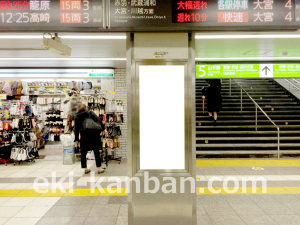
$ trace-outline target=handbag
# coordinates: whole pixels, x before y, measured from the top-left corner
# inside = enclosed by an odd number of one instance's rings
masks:
[[[94,121],[91,117],[91,113],[89,111],[89,117],[84,120],[82,125],[82,129],[84,132],[87,131],[96,131],[100,132],[102,131],[102,127],[101,124],[98,123]]]

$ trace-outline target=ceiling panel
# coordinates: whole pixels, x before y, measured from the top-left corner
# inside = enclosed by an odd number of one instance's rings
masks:
[[[103,39],[99,40],[83,39],[62,39],[62,42],[72,48],[72,53],[70,58],[126,58],[126,39],[117,39],[109,40]],[[65,57],[49,50],[45,50],[41,47],[42,39],[0,39],[0,58],[23,58],[27,57],[38,58],[65,58]],[[126,68],[126,61],[61,61],[0,61],[0,67],[101,67]],[[91,34],[85,33],[84,35],[91,36],[95,35],[120,36],[125,36],[125,33],[111,34]],[[72,33],[58,35],[74,35],[78,36],[78,34]],[[31,35],[27,33],[25,34],[17,34],[20,35]],[[12,35],[11,33],[4,35]],[[27,50],[29,49],[37,49],[35,50]],[[13,49],[15,50],[8,50]]]
[[[279,38],[257,39],[259,38],[251,39],[230,39],[222,38],[222,36],[229,33],[214,33],[214,35],[220,35],[221,38],[217,39],[196,39],[196,58],[219,58],[242,57],[248,57],[252,56],[259,57],[271,57],[294,56],[300,57],[300,38]],[[265,33],[230,33],[231,35],[256,34],[267,34]],[[212,35],[212,33],[200,33],[196,35]],[[288,34],[299,34],[294,32]]]

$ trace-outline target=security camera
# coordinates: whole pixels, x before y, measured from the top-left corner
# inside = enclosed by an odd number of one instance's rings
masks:
[[[56,32],[55,35],[56,36],[49,38],[47,38],[43,37],[43,42],[42,47],[44,47],[44,48],[55,52],[61,55],[66,56],[70,56],[71,54],[72,49],[66,45],[62,44],[60,36],[59,38]]]

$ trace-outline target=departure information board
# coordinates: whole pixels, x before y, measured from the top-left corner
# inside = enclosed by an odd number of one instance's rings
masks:
[[[51,27],[55,30],[70,30],[73,28],[94,28],[98,30],[106,24],[116,31],[122,27],[122,31],[141,30],[151,31],[158,27],[161,31],[168,31],[169,28],[175,30],[184,30],[201,28],[206,27],[240,27],[246,28],[249,27],[261,27],[272,28],[279,27],[283,28],[300,27],[300,0],[0,0],[0,27],[2,31],[6,28],[18,30],[45,30]],[[103,15],[103,2],[106,2],[106,9],[104,9],[105,15]]]
[[[111,27],[163,27],[209,27],[214,26],[216,27],[231,26],[300,26],[300,0],[111,0]]]
[[[0,0],[0,26],[5,27],[11,26],[34,27],[50,26],[69,27],[103,27],[103,16],[102,1],[96,0],[16,0]]]
[[[300,21],[299,15],[300,11],[298,0],[296,0],[297,7],[295,7],[295,0],[217,0],[213,1],[209,0],[175,0],[173,3],[172,23],[184,23],[193,24],[197,26],[236,26],[241,25],[241,26],[282,25],[295,25],[295,21]]]

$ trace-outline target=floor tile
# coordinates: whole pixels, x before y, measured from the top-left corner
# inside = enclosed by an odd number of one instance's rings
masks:
[[[15,215],[15,217],[24,218],[40,218],[44,216],[51,207],[52,206],[26,206],[19,212]]]
[[[10,199],[12,198],[8,197],[0,197],[0,206],[4,203]]]
[[[36,198],[34,197],[14,197],[10,199],[9,200],[2,204],[2,206],[26,206]]]
[[[222,203],[218,204],[218,207],[215,207],[217,206],[212,204],[208,205],[203,205],[204,210],[205,210],[208,215],[221,215],[225,216],[232,215],[236,215],[235,211],[227,204]]]
[[[0,225],[2,225],[6,223],[10,218],[0,218]]]
[[[111,196],[97,196],[96,199],[97,199],[95,203],[95,205],[103,205],[108,204],[110,197]]]
[[[247,214],[239,215],[242,219],[247,225],[273,225],[278,224],[277,222],[268,215],[254,215],[250,213],[251,214]]]
[[[126,196],[110,196],[108,204],[127,204],[128,202],[128,197]]]
[[[67,224],[68,225],[83,225],[87,217],[72,217]]]
[[[4,191],[6,189],[12,190],[17,189],[25,189],[31,185],[33,184],[31,183],[13,183],[15,184],[11,184],[7,186],[4,188],[3,187]]]
[[[80,205],[75,213],[75,216],[81,217],[85,217],[89,215],[90,212],[94,205]]]
[[[127,216],[128,218],[128,205],[121,205],[120,207],[119,216]]]
[[[3,189],[8,186],[12,184],[10,183],[0,183],[0,190]],[[0,178],[0,180],[1,180],[1,179]]]
[[[272,218],[279,224],[295,225],[299,225],[300,217],[300,215],[288,215],[290,216],[282,215],[271,215]]]
[[[56,217],[50,218],[44,218],[46,217],[42,218],[38,221],[37,225],[64,225],[68,224],[71,218],[69,217],[64,217],[54,218]]]
[[[258,207],[262,209],[265,212],[270,215],[272,214],[277,215],[286,215],[295,214],[295,212],[285,206],[281,203],[275,202],[277,203],[272,202],[274,203],[262,203],[258,204]]]
[[[52,206],[61,198],[59,197],[38,197],[33,200],[33,201],[28,204],[28,206]]]
[[[54,205],[59,206],[77,206],[81,204],[84,198],[82,197],[63,197],[58,200],[58,202]]]
[[[123,216],[119,216],[117,219],[116,225],[128,225],[128,217]]]
[[[39,218],[12,218],[6,222],[5,225],[21,225],[19,224],[26,225],[33,225],[37,224],[37,222],[41,219]]]
[[[84,223],[84,225],[96,225],[94,224],[101,225],[115,225],[117,220],[117,217],[87,217]]]
[[[265,212],[263,210],[253,203],[231,203],[229,204],[235,212],[239,215],[245,214],[249,214],[249,210],[251,210],[251,213],[254,214],[265,214]]]
[[[213,216],[209,216],[213,224],[228,225],[228,224],[233,225],[245,225],[245,223],[239,216],[235,215],[223,216],[215,215]]]
[[[90,197],[86,196],[88,197],[84,197],[82,203],[81,201],[81,205],[95,205],[98,198],[93,196],[94,197]]]
[[[117,217],[119,213],[120,207],[120,205],[94,205],[89,214],[89,217],[92,217],[99,216],[99,212],[101,212],[101,215],[109,216],[113,216]]]
[[[56,206],[52,206],[52,208],[46,213],[44,217],[71,217],[75,215],[75,213],[79,207],[80,206],[69,206],[71,205],[63,206],[58,206],[54,205]]]
[[[211,225],[213,224],[211,220],[210,221],[210,217],[207,215],[205,216],[203,216],[197,217],[197,225]]]
[[[0,218],[14,217],[12,216],[14,216],[23,209],[23,207],[17,206],[12,206],[8,207],[0,206]]]

